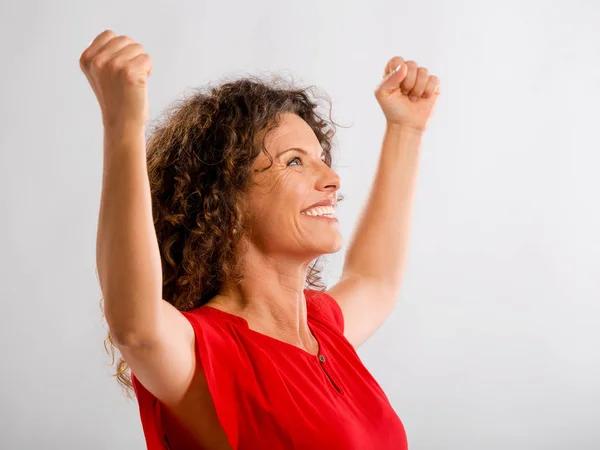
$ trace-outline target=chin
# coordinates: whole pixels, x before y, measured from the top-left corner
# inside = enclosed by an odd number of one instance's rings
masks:
[[[320,253],[325,254],[331,254],[339,252],[342,249],[343,245],[343,241],[342,237],[338,235],[338,237],[329,241],[325,244],[319,246]]]

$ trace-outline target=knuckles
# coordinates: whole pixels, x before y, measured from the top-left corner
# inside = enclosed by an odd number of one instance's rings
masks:
[[[134,46],[136,55],[145,53],[144,47],[127,36],[116,36],[114,32],[107,30],[100,35],[114,36],[107,41],[102,50],[93,55],[90,47],[86,48],[80,56],[80,67],[85,71],[90,71],[97,74],[102,72],[117,73],[123,72],[128,75],[129,60],[123,61],[119,58],[114,58],[115,51],[108,48],[108,44],[114,41],[120,44],[118,47],[120,50],[126,47]]]

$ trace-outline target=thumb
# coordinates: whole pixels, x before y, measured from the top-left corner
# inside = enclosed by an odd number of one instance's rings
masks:
[[[395,90],[400,88],[400,84],[405,78],[408,72],[408,66],[404,63],[403,63],[384,77],[384,78],[379,85],[376,90],[377,95],[381,95],[386,96]]]

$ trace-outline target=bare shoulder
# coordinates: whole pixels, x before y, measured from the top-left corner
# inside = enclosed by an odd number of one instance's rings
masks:
[[[339,304],[344,320],[344,336],[356,349],[372,336],[392,312],[395,302],[395,296],[389,288],[376,280],[356,275],[358,276],[343,276],[340,281],[325,291],[329,295]]]
[[[197,370],[196,351],[195,332],[189,320],[179,311],[167,302],[163,300],[163,323],[158,327],[159,331],[151,341],[129,346],[119,347],[124,359],[131,369],[135,377],[166,409],[163,420],[170,445],[174,448],[185,448],[190,439],[205,448],[216,449],[231,449],[227,437],[218,419],[214,403],[202,370]]]
[[[156,331],[151,339],[144,342],[118,346],[121,354],[135,376],[146,389],[162,402],[168,405],[176,404],[180,402],[191,383],[196,372],[195,349],[195,339],[193,327],[185,316],[169,303],[163,300],[159,323],[155,325]]]

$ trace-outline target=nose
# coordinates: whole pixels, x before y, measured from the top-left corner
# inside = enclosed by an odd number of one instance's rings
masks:
[[[338,174],[330,167],[325,164],[322,165],[323,168],[318,179],[318,185],[317,187],[319,190],[330,191],[334,192],[340,189],[341,180]]]

